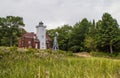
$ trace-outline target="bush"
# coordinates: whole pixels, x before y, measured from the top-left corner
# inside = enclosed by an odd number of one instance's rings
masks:
[[[109,54],[104,52],[90,52],[90,56],[91,55],[95,57],[109,57]]]
[[[17,52],[17,47],[14,46],[9,48],[11,50],[9,51],[16,52]]]
[[[73,52],[72,51],[68,51],[65,53],[69,56],[73,56]]]
[[[65,54],[67,52],[60,50],[56,51],[60,54]]]
[[[32,48],[28,48],[26,52],[28,54],[30,54],[36,52],[36,50]]]
[[[53,51],[51,49],[48,49],[44,51],[47,52],[51,54],[52,54]]]
[[[120,59],[120,53],[118,53],[116,57],[116,58]]]
[[[80,50],[80,47],[78,46],[72,46],[70,49],[70,51],[77,52],[81,51]]]
[[[0,50],[0,59],[4,56],[4,52],[1,52]]]

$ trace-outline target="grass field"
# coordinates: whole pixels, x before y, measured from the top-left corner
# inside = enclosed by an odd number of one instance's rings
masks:
[[[61,52],[53,52],[50,50],[35,50],[31,49],[25,50],[14,48],[0,48],[0,78],[120,78],[120,61],[118,60],[105,58],[89,57],[83,57],[69,56],[72,54]]]

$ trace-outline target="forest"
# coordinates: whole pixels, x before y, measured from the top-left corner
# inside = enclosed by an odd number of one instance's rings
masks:
[[[96,22],[95,21],[95,20],[90,21],[86,18],[84,18],[80,21],[76,23],[76,24],[72,26],[67,24],[62,26],[63,27],[59,27],[55,29],[48,30],[48,32],[52,39],[54,37],[54,33],[57,32],[59,33],[58,40],[59,48],[62,50],[76,52],[92,52],[90,51],[100,52],[115,53],[120,52],[120,28],[118,23],[116,19],[112,17],[109,13],[104,13],[101,19]]]
[[[76,52],[89,52],[93,51],[98,52],[117,53],[120,52],[120,27],[116,19],[111,16],[112,15],[108,13],[104,13],[101,18],[100,20],[96,21],[94,19],[89,21],[87,18],[83,18],[81,21],[77,22],[76,23],[76,24],[72,26],[73,25],[66,24],[55,29],[53,29],[47,30],[47,32],[52,39],[53,40],[56,31],[57,32],[59,33],[58,40],[58,42],[60,50]],[[0,17],[0,46],[17,46],[19,37],[25,33],[27,31],[23,28],[25,25],[22,17],[16,16],[7,16],[5,17]]]

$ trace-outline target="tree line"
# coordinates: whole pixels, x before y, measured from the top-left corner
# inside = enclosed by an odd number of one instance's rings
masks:
[[[85,18],[78,22],[74,25],[73,26],[66,24],[68,25],[64,25],[61,27],[57,27],[59,28],[49,30],[47,31],[53,40],[54,36],[54,33],[57,32],[59,33],[58,40],[59,48],[62,50],[77,52],[81,52],[85,51],[89,52],[90,51],[99,51],[112,53],[115,52],[120,52],[120,28],[116,19],[115,19],[108,13],[104,13],[100,21],[95,22],[95,20],[91,21],[88,21],[87,18]]]
[[[113,53],[114,52],[120,52],[120,27],[117,22],[117,20],[112,17],[109,13],[104,13],[101,19],[96,22],[94,21],[96,20],[90,21],[89,22],[87,18],[85,18],[78,22],[74,25],[72,26],[67,24],[62,26],[55,29],[47,30],[47,32],[52,39],[53,41],[54,37],[56,31],[57,32],[59,33],[58,40],[59,48],[62,50],[68,51],[79,52],[88,51],[86,52],[95,51],[100,51]],[[25,25],[22,17],[16,16],[9,16],[5,17],[0,17],[0,46],[16,46],[18,45],[18,41],[19,37],[25,33],[26,32],[24,28],[23,28]]]
[[[26,32],[24,28],[23,28],[25,25],[23,21],[23,18],[18,16],[9,16],[5,17],[0,17],[0,46],[17,46],[18,44],[18,40],[21,35]]]

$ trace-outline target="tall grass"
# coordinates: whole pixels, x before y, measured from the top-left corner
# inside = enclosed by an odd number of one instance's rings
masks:
[[[19,50],[15,48],[9,48],[5,49],[3,48],[1,49],[0,50],[0,57],[1,55],[0,62],[0,78],[119,78],[120,76],[120,62],[119,60],[115,60],[104,58],[97,58],[93,57],[85,58],[81,57],[69,56],[67,54],[63,53],[62,54],[60,53],[53,52],[49,50],[36,50],[32,49],[24,50],[25,49],[21,50],[21,49]]]

